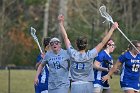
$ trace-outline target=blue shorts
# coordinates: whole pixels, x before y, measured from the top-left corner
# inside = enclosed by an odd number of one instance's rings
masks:
[[[131,90],[129,89],[139,92],[140,88],[140,86],[139,82],[124,82],[120,81],[121,88],[124,90]]]
[[[43,91],[48,90],[48,84],[42,83],[44,84],[40,83],[38,85],[34,85],[35,91],[35,93],[41,93]]]

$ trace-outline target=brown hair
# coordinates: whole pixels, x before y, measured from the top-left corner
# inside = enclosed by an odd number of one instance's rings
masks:
[[[135,47],[138,47],[138,43],[140,43],[140,41],[136,40],[132,40],[131,42],[133,43],[128,45],[128,46],[127,50],[131,50],[135,48],[131,45],[133,44]]]
[[[86,49],[87,45],[87,37],[81,37],[77,38],[76,42],[76,46],[77,46],[79,50],[83,50]]]
[[[44,48],[48,45],[49,45],[49,43],[51,39],[50,37],[46,37],[48,38],[44,38],[43,42]]]
[[[110,38],[106,43],[103,48],[105,48],[103,49],[107,48],[107,45],[111,45],[111,43],[109,41],[113,40],[112,41],[114,40]]]

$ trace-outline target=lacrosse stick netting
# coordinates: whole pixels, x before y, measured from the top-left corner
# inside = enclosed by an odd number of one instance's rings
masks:
[[[37,44],[41,53],[43,54],[43,52],[40,45],[37,37],[35,33],[36,33],[36,29],[32,27],[29,29],[31,30],[31,34],[33,38]]]
[[[99,8],[99,9],[101,16],[105,18],[105,19],[113,24],[114,24],[114,22],[112,18],[106,11],[106,5],[105,7],[104,5]],[[135,46],[128,38],[120,29],[121,28],[117,28],[121,34],[125,37],[128,42],[140,53],[140,52]]]

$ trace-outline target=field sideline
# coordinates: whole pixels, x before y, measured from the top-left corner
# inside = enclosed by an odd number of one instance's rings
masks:
[[[10,93],[34,93],[34,91],[33,82],[36,71],[34,70],[10,70],[11,74],[11,82]],[[8,70],[0,70],[0,93],[8,93]],[[110,80],[112,93],[123,93],[119,85],[119,76],[113,76],[113,79]]]

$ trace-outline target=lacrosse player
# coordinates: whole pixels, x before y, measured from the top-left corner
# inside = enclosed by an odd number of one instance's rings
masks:
[[[113,65],[113,59],[111,55],[109,54],[113,52],[115,48],[115,44],[113,40],[111,39],[110,38],[106,44],[105,43],[104,50],[101,51],[95,59],[94,64],[94,77],[95,79],[93,83],[94,86],[93,93],[111,93],[110,88],[108,81],[104,82],[102,82],[102,76],[106,75],[106,73],[107,75],[109,70]]]
[[[93,67],[93,60],[97,55],[98,53],[106,43],[108,41],[116,27],[118,27],[118,24],[116,23],[114,24],[109,32],[102,41],[102,42],[97,45],[96,47],[91,50],[90,49],[87,53],[86,50],[86,48],[88,44],[87,43],[87,38],[85,37],[79,37],[76,41],[76,45],[78,49],[79,50],[75,50],[72,46],[68,38],[67,34],[63,25],[64,25],[64,17],[63,15],[59,15],[58,18],[60,27],[61,31],[60,29],[62,35],[67,49],[71,59],[70,71],[72,80],[71,87],[71,93],[93,93],[93,82],[94,78]]]
[[[122,66],[122,71],[120,79],[120,83],[121,87],[124,91],[124,93],[139,93],[140,87],[139,80],[140,74],[139,70],[140,72],[139,68],[140,70],[140,53],[131,45],[133,44],[129,44],[128,46],[128,50],[121,55],[119,57],[117,61],[113,67],[113,68],[110,69],[109,73],[102,78],[104,82],[105,81],[108,80],[110,77],[116,70],[119,66]],[[140,51],[140,41],[135,40],[133,41],[132,42],[139,51]]]
[[[34,85],[35,89],[35,93],[48,93],[48,76],[49,74],[47,66],[45,65],[42,70],[38,77],[38,81],[39,81],[37,85]],[[49,37],[45,38],[44,37],[43,43],[44,47],[44,51],[46,52],[50,50],[50,48],[49,43],[51,38]],[[37,58],[36,69],[38,68],[39,64],[40,64],[42,59],[43,59],[43,55],[45,54],[39,54]]]
[[[38,78],[37,78],[45,64],[48,64],[49,68],[49,72],[48,85],[48,93],[68,93],[70,83],[69,78],[69,65],[68,65],[70,61],[69,56],[66,50],[62,49],[61,47],[61,43],[59,39],[55,37],[50,40],[50,44],[51,50],[46,53],[44,58],[38,68],[36,76],[35,77],[35,81],[34,79],[35,84],[38,84]]]

